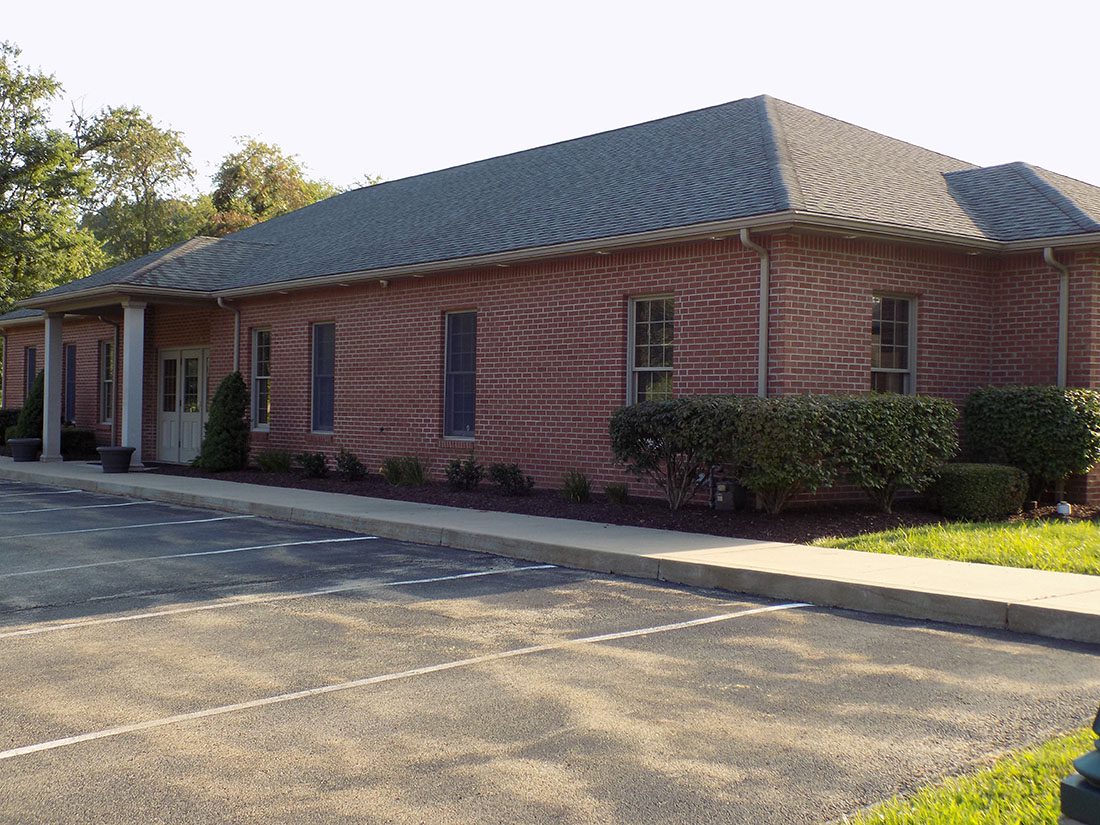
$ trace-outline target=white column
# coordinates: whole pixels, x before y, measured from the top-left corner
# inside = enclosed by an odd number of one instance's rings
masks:
[[[40,460],[44,462],[56,462],[62,460],[60,448],[60,432],[62,416],[62,373],[63,363],[62,314],[47,314],[45,322],[45,364],[43,410],[43,446]]]
[[[130,467],[142,467],[141,457],[143,397],[145,303],[129,302],[124,305],[123,342],[122,420],[121,445],[135,448]]]

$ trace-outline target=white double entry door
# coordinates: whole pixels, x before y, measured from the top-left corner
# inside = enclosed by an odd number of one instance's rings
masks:
[[[207,394],[208,350],[203,348],[160,350],[159,359],[157,434],[157,459],[162,462],[188,463],[199,455],[207,413]]]

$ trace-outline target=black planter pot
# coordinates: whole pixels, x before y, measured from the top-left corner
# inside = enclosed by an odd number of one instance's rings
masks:
[[[11,438],[6,442],[10,446],[13,459],[16,462],[28,462],[37,461],[40,452],[42,448],[42,440],[39,438]]]
[[[135,447],[98,447],[97,451],[101,458],[103,473],[128,473],[132,457]]]

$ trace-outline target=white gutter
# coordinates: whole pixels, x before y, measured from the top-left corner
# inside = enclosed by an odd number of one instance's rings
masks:
[[[1045,262],[1059,272],[1059,300],[1057,346],[1057,386],[1064,388],[1067,383],[1069,296],[1069,271],[1067,266],[1057,261],[1054,256],[1052,247],[1048,246],[1043,249],[1043,258]]]
[[[756,252],[760,258],[758,341],[758,395],[763,398],[767,397],[768,391],[769,343],[770,268],[770,256],[766,248],[752,240],[749,228],[740,229],[740,239],[743,246]]]
[[[124,293],[143,300],[205,300],[263,295],[346,284],[354,282],[440,274],[444,272],[497,265],[505,266],[545,259],[617,249],[701,240],[718,235],[732,235],[750,227],[753,231],[803,230],[855,235],[892,241],[949,246],[962,250],[996,253],[1038,250],[1042,245],[1071,246],[1100,246],[1100,233],[1006,243],[941,231],[916,229],[797,210],[786,210],[781,212],[622,235],[445,260],[303,277],[285,281],[207,291],[112,284],[47,297],[29,298],[16,302],[16,306],[42,309],[64,305],[66,310],[97,306],[96,299],[100,296],[113,303]]]
[[[224,297],[218,297],[217,302],[218,306],[223,309],[228,309],[234,312],[235,316],[234,321],[234,336],[233,369],[234,372],[239,372],[240,368],[241,319],[240,308],[226,305]]]
[[[448,271],[525,263],[543,259],[651,245],[688,242],[739,233],[741,229],[751,228],[755,231],[777,231],[783,229],[815,229],[905,241],[953,246],[965,250],[1000,251],[1001,242],[925,230],[908,230],[903,227],[848,220],[815,214],[786,211],[778,213],[587,240],[462,258],[297,278],[292,280],[218,290],[213,294],[228,297],[240,297],[340,285],[352,282],[438,274]]]

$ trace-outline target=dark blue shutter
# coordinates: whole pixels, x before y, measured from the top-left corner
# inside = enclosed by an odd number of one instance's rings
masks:
[[[75,422],[76,416],[76,346],[72,344],[65,346],[64,410],[63,415],[65,420],[69,422]]]
[[[475,429],[476,385],[476,333],[477,319],[476,312],[449,313],[446,317],[446,345],[444,434],[448,436],[473,437]]]
[[[25,385],[24,404],[29,399],[37,373],[36,361],[37,351],[33,346],[25,349]]]
[[[312,430],[319,432],[332,432],[334,424],[334,382],[335,362],[334,342],[335,324],[314,324],[313,331],[313,387],[312,410]]]

